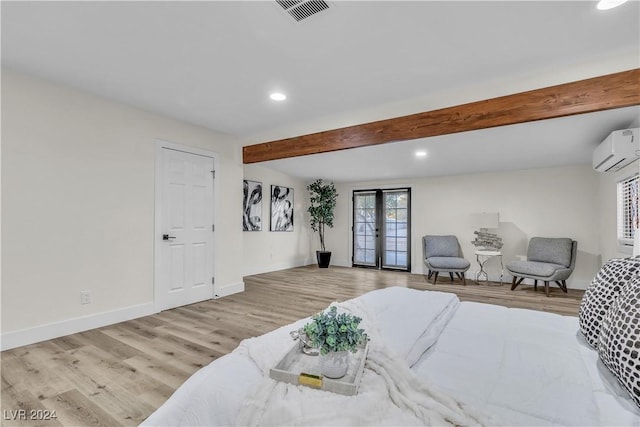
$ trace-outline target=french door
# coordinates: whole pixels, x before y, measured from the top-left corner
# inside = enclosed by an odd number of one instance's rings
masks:
[[[353,198],[353,266],[361,266],[410,271],[410,188],[405,188],[393,189],[354,190]]]

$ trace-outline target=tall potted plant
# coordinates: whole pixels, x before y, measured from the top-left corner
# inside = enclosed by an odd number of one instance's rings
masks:
[[[325,245],[325,226],[333,228],[334,212],[338,194],[333,183],[324,183],[321,178],[306,187],[310,193],[310,205],[308,209],[310,216],[310,226],[314,232],[318,232],[320,240],[321,251],[316,251],[317,260],[319,268],[327,268],[330,262],[331,252],[326,250]]]

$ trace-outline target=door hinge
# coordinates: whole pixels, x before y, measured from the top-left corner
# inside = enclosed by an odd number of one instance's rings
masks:
[[[215,232],[215,224],[212,224],[212,232]]]
[[[211,171],[213,179],[215,179],[216,175],[216,171],[214,170]]]
[[[216,278],[212,277],[212,284],[215,284],[215,279]]]

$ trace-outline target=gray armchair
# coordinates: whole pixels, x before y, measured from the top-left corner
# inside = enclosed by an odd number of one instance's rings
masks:
[[[436,284],[439,272],[448,272],[452,282],[454,272],[463,282],[466,286],[465,272],[470,268],[470,263],[461,256],[461,250],[457,238],[452,235],[441,236],[431,235],[427,235],[422,237],[423,243],[423,259],[428,271],[428,280],[434,275],[433,284]]]
[[[537,281],[542,280],[545,284],[545,293],[549,297],[549,282],[553,281],[558,285],[563,292],[567,293],[566,281],[572,273],[575,267],[577,248],[577,242],[569,238],[548,238],[534,237],[530,239],[528,248],[526,261],[515,261],[507,264],[506,269],[513,277],[511,290],[515,290],[518,285],[526,278],[534,279],[534,289],[537,290]]]

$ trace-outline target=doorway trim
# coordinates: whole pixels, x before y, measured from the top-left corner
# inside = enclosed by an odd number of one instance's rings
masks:
[[[159,292],[161,271],[161,261],[160,259],[161,247],[163,241],[161,237],[162,233],[161,221],[162,215],[162,178],[163,166],[161,161],[163,149],[169,149],[213,158],[214,170],[218,169],[218,153],[208,150],[167,141],[166,140],[156,139],[155,144],[155,171],[154,184],[155,188],[154,205],[154,250],[153,255],[154,261],[153,292],[153,299],[154,309],[156,313],[161,311],[159,304]],[[218,205],[216,197],[219,193],[218,184],[218,180],[214,178],[213,183],[214,200],[213,201],[213,225],[217,216]],[[216,289],[216,283],[212,283],[211,299],[217,294]],[[214,235],[214,258],[217,253],[217,240]],[[213,262],[213,278],[217,276],[216,271],[217,263]]]

